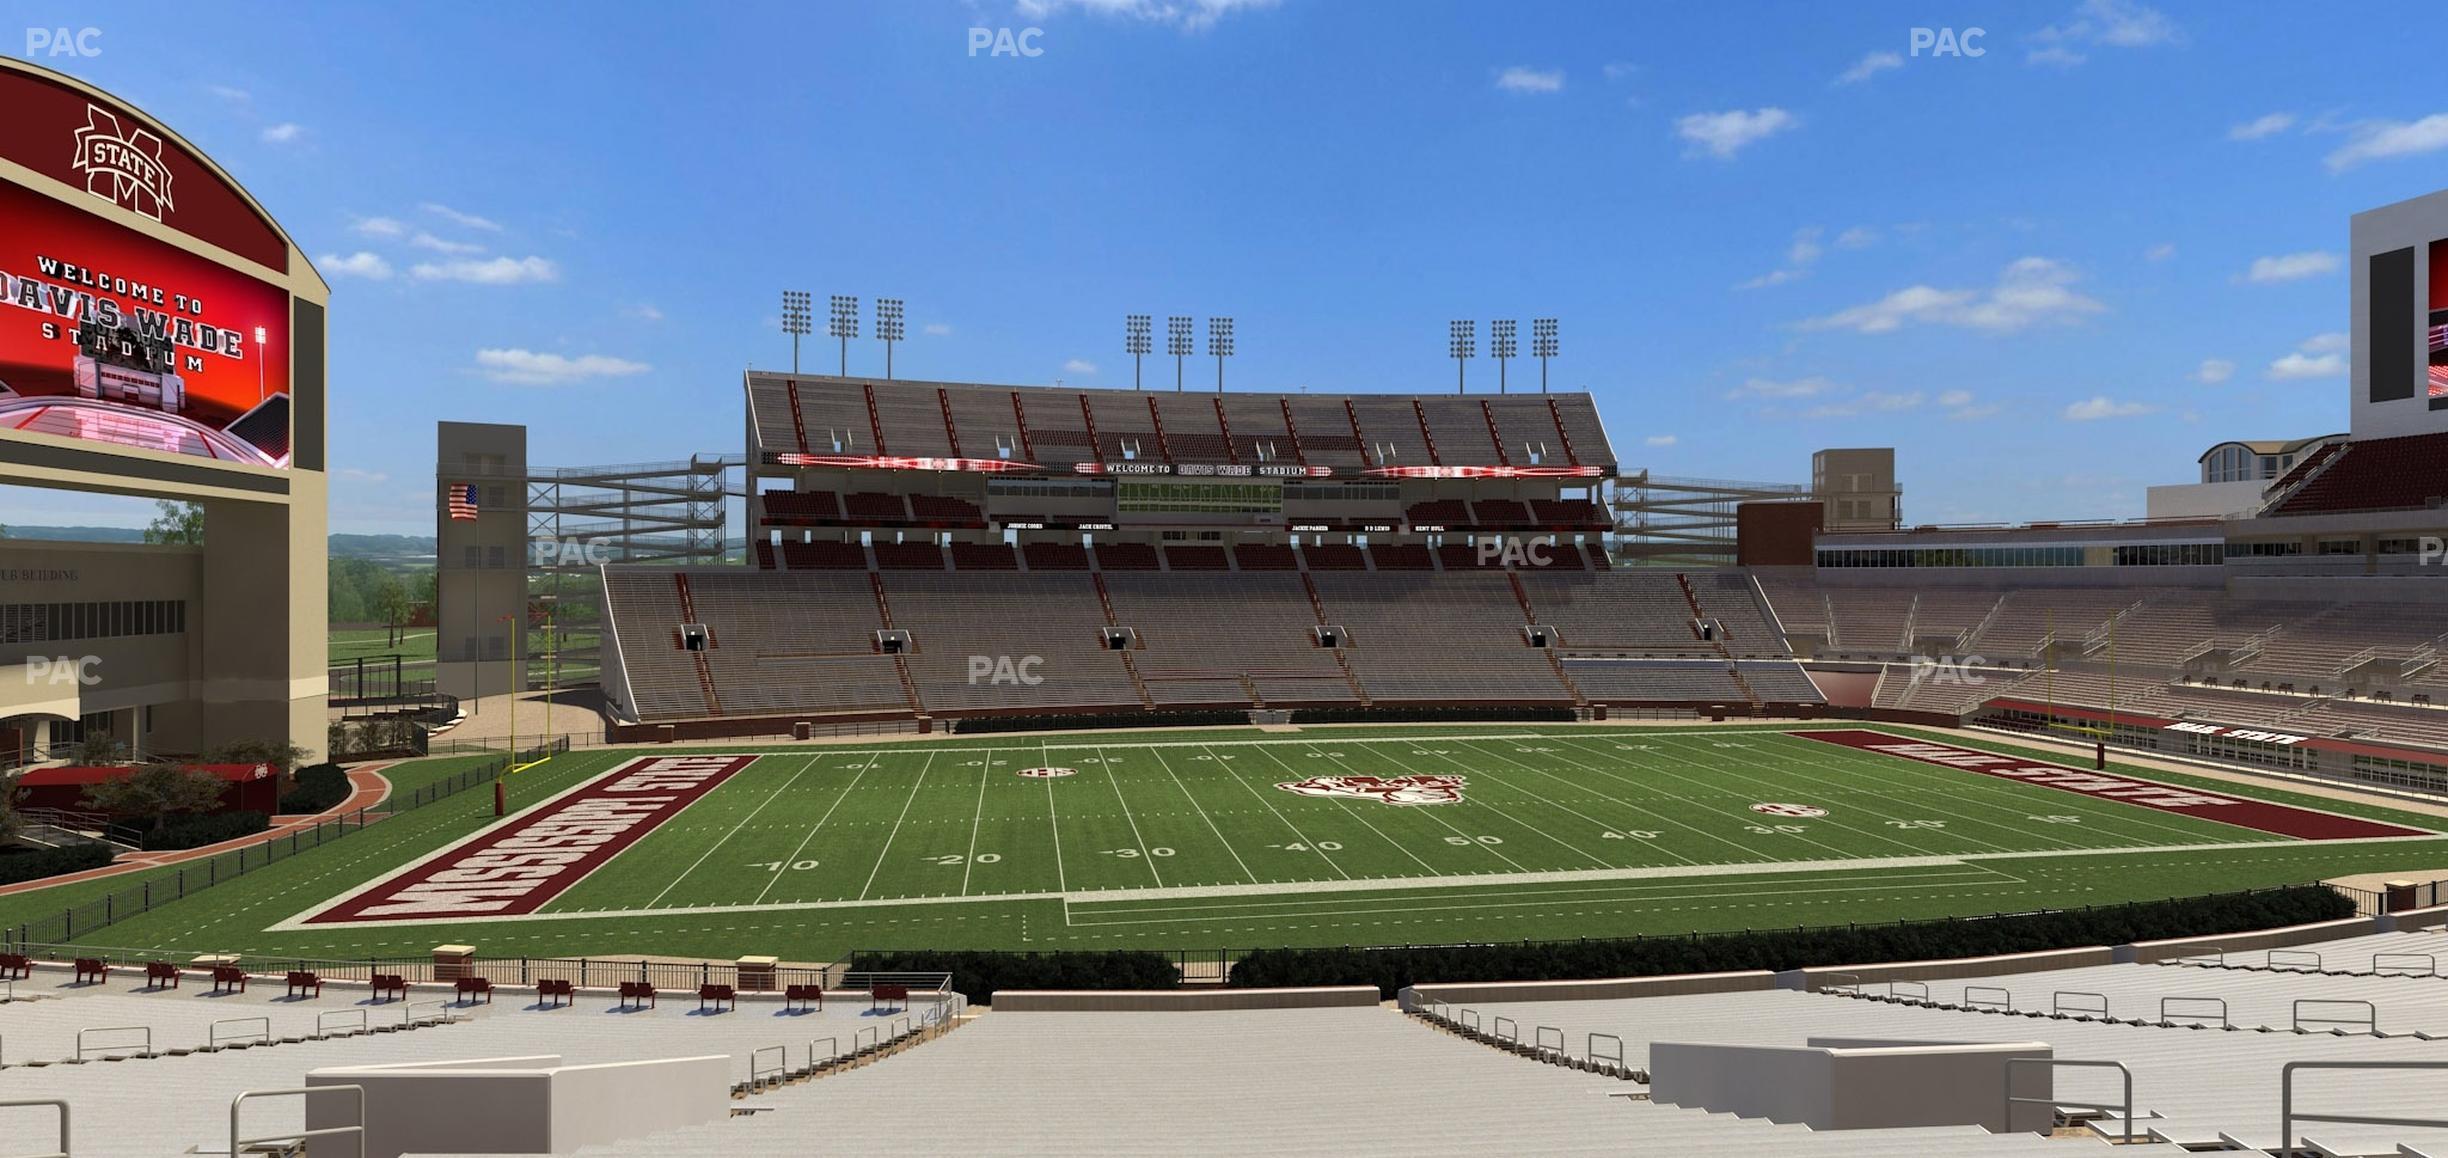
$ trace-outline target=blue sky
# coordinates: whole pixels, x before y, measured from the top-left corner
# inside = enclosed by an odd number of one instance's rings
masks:
[[[1124,313],[1236,316],[1235,387],[1374,391],[1451,389],[1446,320],[1540,316],[1563,319],[1556,385],[1595,391],[1623,462],[1683,476],[1801,481],[1816,447],[1896,444],[1912,521],[2139,516],[2146,484],[2186,481],[2211,442],[2344,429],[2347,216],[2448,185],[2448,94],[2424,54],[2436,4],[2216,3],[1364,4],[1326,0],[981,0],[868,5],[296,5],[0,3],[0,44],[21,53],[20,26],[98,27],[99,56],[40,59],[130,98],[221,160],[287,225],[332,283],[333,529],[431,533],[434,420],[526,421],[538,463],[648,462],[740,447],[742,367],[788,365],[775,297],[782,288],[908,300],[902,376],[1128,386]],[[0,523],[109,520],[123,511],[6,491]],[[970,52],[971,28],[1037,30],[1028,58]],[[1982,32],[1978,58],[1913,49],[1915,27]],[[880,373],[881,346],[861,341],[852,369]],[[1470,364],[1472,388],[1496,386],[1485,358]],[[834,346],[816,338],[806,364],[831,366]]]

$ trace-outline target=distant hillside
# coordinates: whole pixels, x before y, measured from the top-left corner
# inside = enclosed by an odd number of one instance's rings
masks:
[[[331,557],[391,560],[430,559],[436,552],[435,539],[428,536],[349,534],[332,534],[328,538]],[[84,526],[10,525],[5,528],[5,538],[15,539],[113,543],[143,543],[143,530],[134,528]]]

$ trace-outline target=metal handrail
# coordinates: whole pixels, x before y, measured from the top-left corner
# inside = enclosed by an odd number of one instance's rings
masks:
[[[808,1043],[809,1056],[808,1069],[812,1074],[818,1064],[816,1049],[816,1044],[821,1040],[827,1047],[824,1056],[827,1061],[835,1060],[840,1056],[837,1037],[830,1036],[823,1038],[811,1038]]]
[[[1558,1057],[1565,1056],[1565,1036],[1560,1028],[1541,1025],[1534,1027],[1534,1038],[1533,1043],[1534,1051],[1551,1051]],[[1554,1043],[1551,1047],[1546,1043],[1549,1034],[1554,1036]]]
[[[77,1038],[77,1057],[80,1061],[85,1059],[88,1052],[86,1040],[88,1034],[97,1033],[135,1032],[142,1034],[144,1043],[140,1055],[152,1054],[152,1031],[150,1026],[117,1026],[113,1027],[91,1027],[79,1030]],[[116,1047],[104,1046],[100,1049],[105,1052]]]
[[[2057,1015],[2073,1014],[2079,1016],[2093,1016],[2106,1017],[2110,1015],[2108,996],[2103,993],[2084,991],[2057,991],[2052,998],[2052,1014]],[[2069,1009],[2065,999],[2070,996],[2095,998],[2099,1001],[2096,1009],[2077,1007]]]
[[[1980,986],[1968,986],[1964,988],[1963,1004],[1966,1008],[1994,1006],[2006,1012],[2013,1012],[2013,999],[2010,991],[2002,987]],[[1975,993],[1993,993],[2001,996],[1996,999],[1975,997]]]
[[[1587,1034],[1585,1041],[1585,1056],[1594,1061],[1609,1061],[1619,1070],[1625,1069],[1623,1041],[1618,1035],[1594,1032]],[[1614,1044],[1614,1052],[1611,1057],[1598,1053],[1595,1043],[1601,1039],[1611,1040]]]
[[[1889,994],[1891,998],[1900,996],[1897,987],[1906,985],[1919,986],[1919,996],[1911,999],[1926,1002],[1930,999],[1930,991],[1928,986],[1925,982],[1910,980],[1889,980],[1888,985]]]
[[[2297,1113],[2294,1108],[2294,1079],[2297,1071],[2303,1069],[2340,1070],[2448,1070],[2448,1061],[2295,1061],[2282,1066],[2282,1108],[2280,1153],[2293,1152],[2294,1124],[2299,1121],[2341,1124],[2411,1127],[2448,1127],[2448,1119],[2410,1119],[2360,1115]]]
[[[245,1153],[243,1146],[330,1136],[350,1135],[356,1138],[356,1158],[365,1158],[366,1149],[365,1138],[366,1100],[364,1087],[357,1085],[334,1085],[318,1087],[299,1087],[241,1092],[232,1099],[230,1109],[229,1152],[233,1157]],[[240,1121],[241,1106],[250,1099],[291,1096],[302,1098],[322,1092],[350,1092],[356,1096],[357,1125],[310,1129],[253,1138],[241,1138]]]
[[[18,1100],[0,1100],[0,1110],[49,1106],[58,1110],[58,1148],[52,1152],[19,1156],[16,1158],[70,1158],[72,1149],[71,1126],[71,1109],[66,1099],[22,1099]]]
[[[328,1010],[318,1013],[316,1021],[316,1033],[318,1037],[328,1036],[331,1032],[327,1027],[327,1022],[333,1018],[355,1018],[355,1031],[359,1033],[368,1032],[367,1010],[359,1009]]]
[[[216,1020],[208,1026],[208,1047],[217,1049],[225,1044],[233,1044],[250,1036],[258,1037],[267,1044],[271,1039],[269,1018],[264,1016],[252,1016]],[[223,1025],[250,1024],[260,1024],[261,1029],[253,1034],[232,1034],[225,1043],[221,1031]]]
[[[2206,946],[2207,953],[2196,953],[2171,959],[2176,964],[2200,964],[2205,962],[2205,957],[2209,964],[2224,966],[2227,950],[2222,946]]]
[[[2133,1077],[2129,1068],[2121,1062],[2101,1060],[2060,1059],[2047,1057],[2031,1058],[2005,1058],[2005,1125],[2011,1127],[2013,1107],[2020,1104],[2042,1105],[2107,1112],[2114,1110],[2122,1110],[2122,1143],[2134,1143]],[[2123,1074],[2124,1096],[2122,1104],[2078,1102],[2053,1096],[2045,1098],[2016,1097],[2013,1093],[2013,1076],[2016,1065],[2042,1065],[2053,1069],[2058,1067],[2112,1068]]]
[[[853,1053],[862,1052],[878,1043],[873,1038],[864,1047],[860,1043],[861,1035],[874,1035],[878,1032],[875,1026],[866,1026],[855,1031],[853,1035]]]
[[[1492,1023],[1491,1036],[1501,1040],[1508,1041],[1518,1044],[1518,1022],[1511,1018],[1503,1015],[1496,1015]]]
[[[1478,1012],[1472,1009],[1464,1008],[1459,1011],[1458,1025],[1472,1032],[1477,1032],[1481,1030],[1482,1020]]]
[[[1856,994],[1860,993],[1861,979],[1858,974],[1847,972],[1829,972],[1822,975],[1817,991],[1822,993],[1835,991],[1839,989],[1849,989]],[[1840,977],[1850,979],[1850,984],[1843,986],[1832,986],[1826,982]]]
[[[2396,968],[2382,964],[2383,959],[2419,960],[2424,963],[2423,973],[2419,974],[2402,973],[2385,975],[2407,975],[2436,976],[2438,972],[2437,959],[2435,954],[2413,953],[2384,953],[2374,955],[2370,972],[2375,976],[2383,975],[2382,970]]]
[[[2323,969],[2322,956],[2316,951],[2274,949],[2267,952],[2267,966],[2273,970],[2281,969],[2300,970],[2306,967],[2291,961],[2283,965],[2279,959],[2282,954],[2295,958],[2310,958],[2309,970],[2318,971]]]
[[[2298,999],[2293,1002],[2292,1010],[2293,1028],[2296,1032],[2303,1032],[2307,1019],[2314,1024],[2341,1025],[2361,1025],[2371,1034],[2378,1034],[2376,1004],[2368,1000],[2356,999]],[[2315,1016],[2308,1019],[2304,1016],[2304,1009],[2306,1005],[2319,1006],[2361,1006],[2367,1015],[2359,1022],[2350,1019]]]
[[[438,1024],[443,1024],[451,1021],[450,1004],[447,1000],[436,999],[432,1000],[405,1003],[402,1008],[403,1025],[417,1025],[420,1020],[416,1012],[420,1008],[431,1007],[436,1011],[433,1015],[423,1020]]]
[[[761,1075],[766,1071],[760,1068],[759,1059],[763,1054],[770,1052],[776,1054],[779,1059],[772,1068],[772,1072],[779,1076],[787,1073],[787,1049],[783,1044],[753,1048],[750,1057],[749,1085],[761,1087]],[[812,1045],[811,1047],[811,1067],[813,1063]]]
[[[2170,1024],[2173,1016],[2186,1016],[2188,1020],[2200,1021],[2204,1018],[2173,1014],[2170,1003],[2208,1003],[2216,1006],[2218,1019],[2222,1028],[2232,1028],[2227,1000],[2216,997],[2198,997],[2173,996],[2161,998],[2159,1022],[2163,1025]]]

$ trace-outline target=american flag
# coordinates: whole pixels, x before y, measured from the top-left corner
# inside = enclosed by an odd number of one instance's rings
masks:
[[[447,500],[449,518],[454,521],[472,521],[478,519],[477,487],[473,484],[453,484],[448,487]]]

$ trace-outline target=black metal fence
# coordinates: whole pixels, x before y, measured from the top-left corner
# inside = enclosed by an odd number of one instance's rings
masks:
[[[134,916],[242,876],[365,828],[373,820],[421,808],[463,791],[498,779],[513,762],[509,753],[501,753],[475,767],[388,800],[378,806],[337,815],[309,827],[295,828],[230,851],[146,874],[143,879],[91,901],[61,909],[60,913],[0,929],[0,945],[24,953],[23,946],[68,944]],[[522,762],[569,750],[566,737],[520,753]]]

